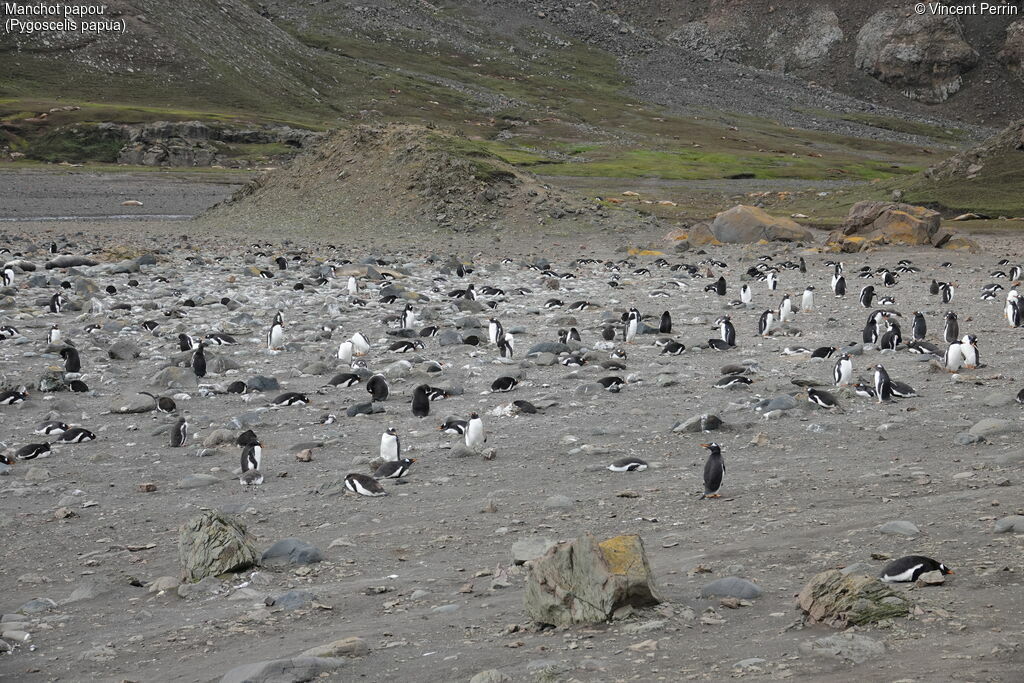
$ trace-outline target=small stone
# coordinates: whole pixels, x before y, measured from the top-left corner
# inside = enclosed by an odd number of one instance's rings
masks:
[[[544,503],[544,508],[551,510],[566,510],[571,509],[575,506],[573,502],[568,496],[557,494],[546,499]]]
[[[509,676],[496,669],[492,669],[482,671],[476,674],[470,679],[470,683],[512,683],[513,679]]]
[[[921,586],[939,585],[944,584],[946,580],[941,571],[937,570],[921,574],[916,581],[916,585]]]
[[[271,606],[289,611],[303,607],[312,603],[316,598],[315,594],[309,591],[301,590],[291,590],[277,596],[267,598],[266,601],[267,606]]]
[[[883,534],[890,535],[899,535],[909,537],[915,537],[920,534],[920,530],[914,523],[907,521],[898,520],[888,522],[878,527],[878,531]]]
[[[522,565],[543,555],[557,543],[551,539],[540,537],[522,539],[513,544],[511,550],[511,556],[513,564],[518,565]]]
[[[733,576],[718,579],[707,584],[701,589],[701,598],[718,597],[730,597],[744,599],[756,599],[762,595],[762,588],[750,581]]]
[[[261,564],[266,565],[284,564],[293,565],[305,565],[317,563],[324,560],[324,555],[319,549],[297,538],[287,538],[274,543],[271,547],[264,551],[261,557]]]
[[[1024,515],[1011,515],[996,521],[994,527],[994,533],[1024,533]]]
[[[370,651],[369,647],[363,639],[358,637],[347,637],[327,644],[312,648],[303,652],[303,656],[310,657],[359,657],[366,656]]]
[[[54,511],[54,517],[57,519],[66,519],[71,518],[76,516],[76,513],[68,507],[61,507]]]
[[[218,477],[208,474],[200,473],[198,474],[192,474],[185,477],[176,484],[176,488],[181,489],[193,489],[215,485],[222,482]]]
[[[846,632],[802,643],[799,647],[802,652],[813,655],[822,656],[858,664],[880,656],[885,653],[885,647],[883,643],[872,638],[858,634]]]

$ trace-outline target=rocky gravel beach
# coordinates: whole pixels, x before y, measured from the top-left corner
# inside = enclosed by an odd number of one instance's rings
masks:
[[[318,241],[266,232],[206,230],[188,223],[5,224],[6,244],[17,264],[14,282],[0,292],[2,323],[18,330],[0,343],[3,390],[26,388],[28,399],[0,409],[3,444],[13,463],[0,476],[0,516],[6,542],[0,676],[14,680],[1020,680],[1023,538],[1021,408],[1015,397],[1023,387],[1021,330],[1009,326],[995,301],[978,299],[1003,257],[1020,264],[1016,240],[980,236],[980,253],[904,247],[840,256],[784,243],[681,250],[656,236],[601,232],[497,242],[482,234],[391,240],[365,235]],[[635,534],[641,538],[660,604],[618,609],[609,623],[554,628],[533,621],[525,604],[530,567],[555,542]],[[956,572],[938,584],[892,584],[908,614],[842,630],[809,622],[795,598],[817,574],[836,569],[876,577],[889,560],[918,553],[942,561]],[[926,356],[862,344],[862,327],[870,312],[856,301],[861,286],[871,282],[898,313],[908,340],[913,311],[924,312],[929,340],[944,348],[941,318],[958,312],[961,334],[977,334],[983,367],[951,375]],[[793,346],[835,346],[852,354],[854,376],[871,383],[871,366],[880,363],[919,395],[882,404],[831,384],[833,360],[782,353]],[[398,433],[411,471],[371,498],[344,491],[349,472],[372,475],[386,428]],[[188,565],[208,525],[226,524],[243,570],[197,578]],[[787,294],[816,287],[815,305],[769,335],[757,336],[757,318]],[[18,461],[14,451],[29,443],[57,441],[34,432],[46,420],[58,420],[94,432],[96,440],[52,445],[50,454]],[[720,443],[728,467],[720,499],[702,499],[703,442]],[[247,429],[263,442],[260,486],[242,487],[237,439]],[[338,359],[339,345],[360,331],[371,344],[353,387],[330,385],[350,364]],[[449,416],[481,415],[488,442],[478,450],[438,428]],[[237,343],[205,343],[206,376],[197,377],[177,335],[229,334]],[[807,273],[782,268],[776,292],[744,273],[766,256],[776,265],[805,258]],[[920,270],[901,274],[896,287],[857,278],[861,266],[895,268],[902,258]],[[718,317],[732,315],[737,348],[722,352],[707,347]],[[406,338],[397,327],[407,301],[417,315],[412,338],[425,343],[405,353],[387,349]],[[410,408],[414,386],[426,384],[446,391],[421,419]],[[497,317],[516,342],[512,359],[488,343],[488,318]],[[828,260],[842,260],[851,292],[832,297]],[[622,316],[632,306],[643,313],[643,325],[630,344],[622,341]],[[725,365],[739,365],[751,383],[713,389]],[[806,385],[832,391],[839,410],[825,410],[807,401]],[[373,372],[387,377],[390,395],[371,403],[365,380]],[[270,350],[265,337],[279,310],[286,325],[280,350]],[[623,457],[643,458],[649,468],[620,474],[606,467]],[[928,293],[932,278],[957,283],[952,303]],[[80,265],[48,268],[50,242]],[[471,284],[503,291],[455,300],[448,295]],[[171,448],[171,432],[182,416],[189,425],[187,442]],[[67,374],[60,349],[73,345],[81,370]],[[664,354],[655,342],[669,336],[686,347],[680,355]],[[309,405],[274,406],[285,392],[301,392]],[[754,292],[750,306],[729,306],[745,282]],[[173,398],[175,412],[156,412],[154,399],[137,392]],[[729,282],[725,297],[705,290],[720,274]],[[496,378],[519,381],[510,393],[491,393]],[[559,342],[559,329],[577,328],[581,341]],[[626,252],[634,244],[659,245],[662,253]],[[671,333],[658,333],[663,310],[671,313]],[[51,313],[50,296],[62,291],[65,306]],[[226,393],[231,383],[245,381],[246,393]],[[421,327],[439,327],[439,335],[419,338]],[[56,323],[62,335],[56,344],[46,342]],[[621,377],[609,392],[598,380]],[[605,326],[616,330],[614,341],[602,337]]]

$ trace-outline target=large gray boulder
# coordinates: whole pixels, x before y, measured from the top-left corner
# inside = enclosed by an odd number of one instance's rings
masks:
[[[179,557],[183,570],[183,578],[188,581],[197,581],[206,577],[245,570],[256,565],[258,557],[254,539],[240,521],[217,512],[210,511],[196,517],[181,526],[179,530]]]
[[[902,6],[882,10],[871,16],[858,33],[856,42],[855,63],[856,67],[911,99],[933,104],[943,102],[962,87],[962,75],[978,64],[978,54],[964,39],[962,26],[958,18],[928,12],[921,14],[906,11]]]
[[[559,626],[603,622],[609,620],[617,609],[624,606],[643,607],[660,603],[641,538],[636,535],[621,535],[599,543],[592,535],[586,534],[572,541],[558,544],[532,564],[526,585],[525,606],[529,617],[539,623]]]
[[[322,674],[332,672],[345,665],[346,660],[342,658],[300,656],[281,659],[256,662],[239,666],[229,671],[220,679],[220,683],[303,683],[317,679]]]
[[[717,240],[724,243],[756,243],[761,241],[814,242],[814,233],[788,218],[772,216],[760,208],[743,205],[737,205],[718,214],[711,224],[711,231]]]

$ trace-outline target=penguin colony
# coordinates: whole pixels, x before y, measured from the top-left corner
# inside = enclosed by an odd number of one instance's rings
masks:
[[[766,369],[744,361],[744,348],[779,345],[776,369],[785,376],[790,359],[813,359],[814,385],[794,387],[791,396],[839,419],[851,412],[898,410],[904,400],[942,400],[940,391],[917,390],[900,377],[906,356],[919,356],[939,373],[975,373],[999,364],[998,350],[984,351],[986,332],[998,324],[1014,330],[1024,326],[1024,303],[1016,281],[986,285],[974,300],[955,283],[933,279],[909,260],[852,266],[837,258],[811,264],[774,253],[740,264],[697,255],[692,263],[659,259],[645,269],[635,260],[580,259],[562,264],[493,263],[494,269],[431,258],[410,270],[402,263],[351,264],[330,251],[320,254],[296,249],[280,256],[273,245],[258,243],[246,255],[263,266],[242,291],[202,292],[171,282],[156,283],[168,292],[154,307],[142,307],[145,273],[98,277],[111,283],[91,299],[79,294],[68,279],[29,285],[28,255],[11,254],[2,279],[21,303],[38,307],[38,316],[1,322],[0,344],[42,353],[70,389],[97,395],[112,393],[100,377],[111,362],[102,349],[117,339],[147,338],[147,354],[123,362],[149,364],[153,377],[169,367],[185,368],[195,378],[173,387],[153,385],[137,392],[152,401],[153,420],[169,449],[198,449],[202,436],[191,418],[203,401],[233,401],[235,405],[283,413],[271,421],[339,428],[358,416],[381,424],[379,451],[363,471],[347,467],[348,457],[336,458],[344,490],[361,498],[383,498],[432,469],[445,448],[459,446],[481,455],[514,443],[516,430],[535,430],[530,417],[548,412],[572,416],[568,386],[547,387],[536,364],[543,359],[562,365],[562,375],[593,379],[592,386],[628,407],[630,392],[643,392],[646,384],[630,371],[635,359],[640,363],[723,365],[721,377],[705,388],[759,396]],[[726,505],[754,485],[736,448],[745,442],[726,432],[705,444],[680,436],[669,458],[657,453],[618,453],[601,465],[601,476],[669,477],[674,490],[712,505]],[[119,449],[126,439],[114,429],[99,433],[67,416],[48,410],[36,382],[25,376],[21,387],[0,392],[0,410],[37,415],[34,429],[4,435],[10,463],[69,455],[75,445],[100,439]],[[272,473],[285,469],[285,452],[270,430],[255,425],[234,442],[239,488],[246,493],[289,484]],[[483,369],[474,396],[445,377],[453,367],[431,356],[441,346],[457,346]],[[892,562],[880,575],[885,581],[914,581],[925,571],[953,572],[942,562],[914,554]],[[231,361],[237,355],[262,355],[260,373],[294,378],[287,391],[251,386]],[[544,283],[584,279],[607,283],[603,300],[598,289],[577,300],[567,290],[553,297]],[[317,371],[288,374],[290,352],[313,349],[323,358]],[[622,300],[615,291],[623,281],[650,283],[651,302]],[[864,328],[846,329],[833,325],[835,310],[862,311]],[[210,256],[201,265],[235,279],[238,265]],[[199,307],[216,307],[218,324],[193,324],[191,311]],[[683,315],[674,300],[716,311],[707,321]],[[335,325],[331,312],[361,310],[358,325]],[[767,400],[748,401],[765,421],[774,419]],[[291,319],[316,309],[317,325],[294,325]],[[528,309],[530,324],[509,325],[501,314],[508,309],[519,322]],[[824,345],[799,344],[811,331]],[[347,442],[353,450],[365,452],[371,444]],[[274,306],[256,305],[256,291]],[[998,267],[1020,273],[1020,268],[1002,261]],[[694,329],[711,336],[693,340]],[[105,326],[118,319],[117,333]]]

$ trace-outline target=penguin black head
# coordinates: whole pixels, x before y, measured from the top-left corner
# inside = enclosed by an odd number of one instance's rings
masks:
[[[387,434],[392,436],[396,436],[397,432],[395,428],[394,427],[390,427],[384,432]]]
[[[721,449],[720,445],[715,442],[705,443],[699,445],[710,450],[712,454],[716,454],[720,453],[720,449]]]
[[[478,413],[474,412],[473,411],[470,415],[470,419],[478,419],[479,417]]]

